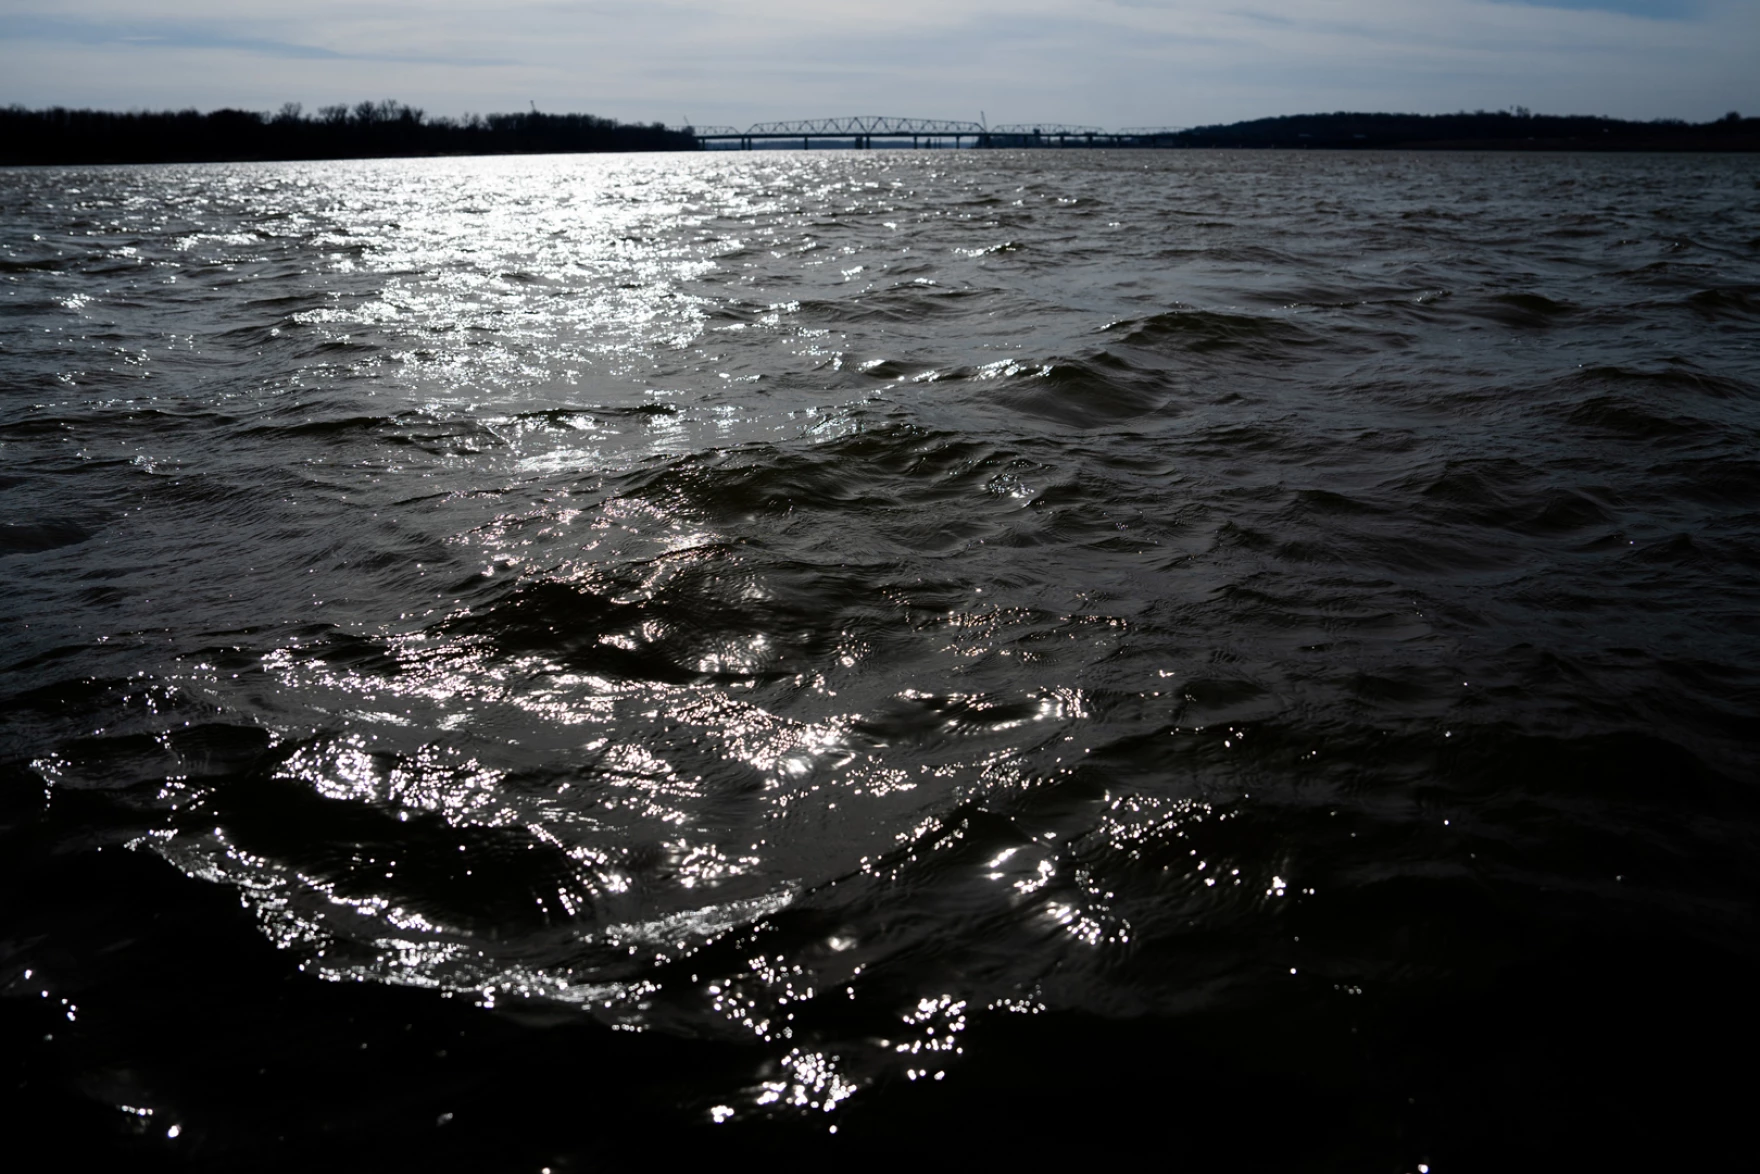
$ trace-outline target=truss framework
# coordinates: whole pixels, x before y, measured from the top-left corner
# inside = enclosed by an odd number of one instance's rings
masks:
[[[980,135],[986,132],[980,123],[943,120],[901,118],[882,116],[850,116],[852,117],[758,123],[740,132],[750,137],[771,137],[844,134],[880,135]]]
[[[1102,135],[1108,133],[1103,128],[1092,126],[1045,123],[1039,124],[1007,124],[989,127],[990,135],[1017,136],[1039,136],[1044,137]]]

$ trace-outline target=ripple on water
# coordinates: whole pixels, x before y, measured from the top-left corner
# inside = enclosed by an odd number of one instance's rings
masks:
[[[1055,1118],[1085,1147],[1098,1127],[1247,1148],[1271,1167],[1384,1166],[1605,1135],[1584,1113],[1664,1096],[1613,1044],[1705,1072],[1671,1008],[1723,1039],[1724,993],[1750,986],[1757,817],[1752,798],[1760,465],[1755,465],[1754,204],[1746,160],[1704,159],[1690,184],[1653,157],[1122,152],[761,153],[88,169],[76,185],[110,202],[69,210],[70,171],[0,176],[0,282],[14,331],[0,357],[0,557],[14,639],[0,661],[0,818],[20,892],[0,962],[36,1072],[73,1073],[43,1103],[117,1105],[130,1139],[175,1128],[245,1165],[282,1135],[296,1165],[333,1143],[497,1164],[579,1157],[581,1105],[616,1105],[632,1137],[849,1138],[917,1159],[941,1122],[1039,1140]],[[258,1070],[274,1121],[214,1079]],[[141,1023],[215,1024],[193,1052]],[[1272,1138],[1257,1107],[1275,1101],[1295,1125]],[[1626,220],[1568,208],[1591,188]],[[1632,219],[1667,202],[1667,235]]]

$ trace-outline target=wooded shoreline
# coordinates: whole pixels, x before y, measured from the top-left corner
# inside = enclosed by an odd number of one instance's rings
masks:
[[[1349,113],[1292,115],[1178,131],[1169,145],[1224,148],[1600,151],[1760,151],[1760,118],[1744,118],[1734,111],[1713,122],[1696,124],[1674,119],[1635,121],[1593,116],[1536,115],[1520,107],[1513,110],[1432,115]]]
[[[31,110],[16,106],[0,109],[0,165],[211,162],[576,152],[696,150],[696,140],[687,132],[654,125],[625,124],[591,115],[537,113],[472,115],[459,119],[426,116],[423,111],[390,100],[321,108],[313,117],[292,103],[273,114],[233,109],[122,113],[58,108]]]
[[[322,108],[310,117],[295,103],[272,114],[237,109],[111,112],[91,110],[0,108],[0,166],[254,161],[471,155],[699,150],[703,145],[689,127],[623,123],[587,114],[523,113],[434,117],[392,100]],[[1538,115],[1521,109],[1435,115],[1346,113],[1292,115],[1065,145],[1244,149],[1590,151],[1760,151],[1760,118],[1744,118],[1734,112],[1702,125],[1667,119],[1643,122],[1592,116]],[[1006,136],[983,145],[1027,146]]]

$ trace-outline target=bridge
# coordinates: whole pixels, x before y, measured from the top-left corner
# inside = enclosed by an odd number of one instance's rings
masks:
[[[974,147],[1094,147],[1167,146],[1183,128],[1163,127],[1107,131],[1099,127],[1062,124],[1005,124],[989,126],[979,122],[873,116],[851,117],[757,123],[743,129],[731,126],[707,126],[687,128],[702,148],[712,146],[750,150],[758,147],[811,149],[816,141],[823,147],[873,148],[876,138],[923,149]]]

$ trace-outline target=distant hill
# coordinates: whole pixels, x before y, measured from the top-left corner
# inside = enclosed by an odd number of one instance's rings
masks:
[[[1591,116],[1537,115],[1520,108],[1508,111],[1430,115],[1359,113],[1305,114],[1194,128],[1157,138],[1164,145],[1237,148],[1418,149],[1760,151],[1760,118],[1743,118],[1735,111],[1712,123],[1692,124],[1677,120],[1638,122]]]
[[[695,150],[697,145],[691,134],[655,125],[624,124],[590,115],[538,113],[474,115],[461,119],[429,118],[420,110],[391,101],[321,108],[313,117],[291,103],[275,114],[233,109],[119,113],[58,108],[31,110],[16,105],[0,109],[0,165],[272,160],[527,153],[678,150]]]

